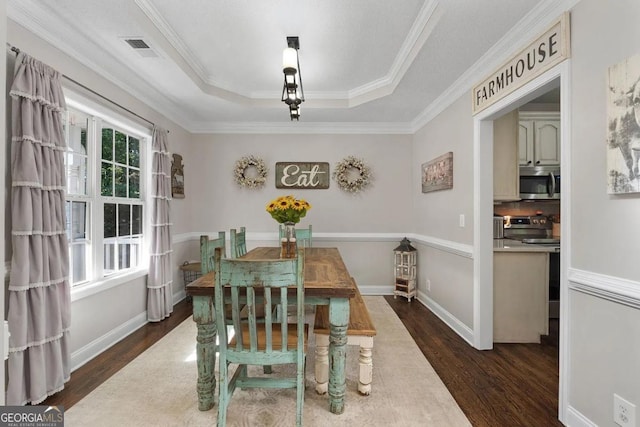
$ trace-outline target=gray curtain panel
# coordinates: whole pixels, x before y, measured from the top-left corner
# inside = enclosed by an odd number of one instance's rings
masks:
[[[168,149],[168,140],[166,130],[154,126],[152,145],[152,168],[151,243],[150,250],[151,254],[148,281],[147,285],[148,291],[147,313],[149,321],[154,322],[160,321],[169,316],[173,310],[172,270],[171,257],[171,232],[170,211],[171,189],[171,156]]]
[[[66,231],[65,199],[66,179],[64,162],[65,144],[62,113],[66,107],[59,72],[21,52],[16,60],[14,81],[10,91],[12,99],[11,190],[12,254],[8,300],[8,319],[10,334],[9,348],[7,405],[38,404],[50,395],[63,389],[70,376],[69,330],[70,324],[70,295],[68,249]]]

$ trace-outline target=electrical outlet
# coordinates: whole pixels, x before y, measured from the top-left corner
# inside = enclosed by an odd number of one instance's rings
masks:
[[[459,226],[462,228],[466,227],[465,226],[465,216],[464,214],[460,214],[459,217]]]
[[[431,291],[431,282],[428,278],[426,281],[426,283],[427,291]]]
[[[636,427],[636,423],[635,414],[636,406],[614,393],[614,422],[618,425],[624,427]]]

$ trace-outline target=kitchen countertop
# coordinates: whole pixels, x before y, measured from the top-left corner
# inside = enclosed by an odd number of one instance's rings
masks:
[[[508,239],[493,239],[493,248],[494,252],[559,252],[558,246],[541,245],[533,244],[527,244],[517,240]]]

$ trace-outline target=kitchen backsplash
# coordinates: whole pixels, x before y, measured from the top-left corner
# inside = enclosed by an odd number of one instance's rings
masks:
[[[559,218],[560,212],[560,200],[554,200],[552,201],[533,201],[527,202],[523,201],[517,202],[505,202],[494,205],[494,214],[502,216],[532,216],[539,213],[546,216],[554,216],[554,218]]]

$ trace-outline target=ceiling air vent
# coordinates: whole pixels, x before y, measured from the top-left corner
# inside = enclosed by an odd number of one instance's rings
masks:
[[[143,39],[139,38],[123,38],[124,41],[141,56],[149,58],[150,57],[157,57],[159,56]]]
[[[132,48],[137,49],[150,49],[150,46],[142,39],[125,39],[125,40]]]

